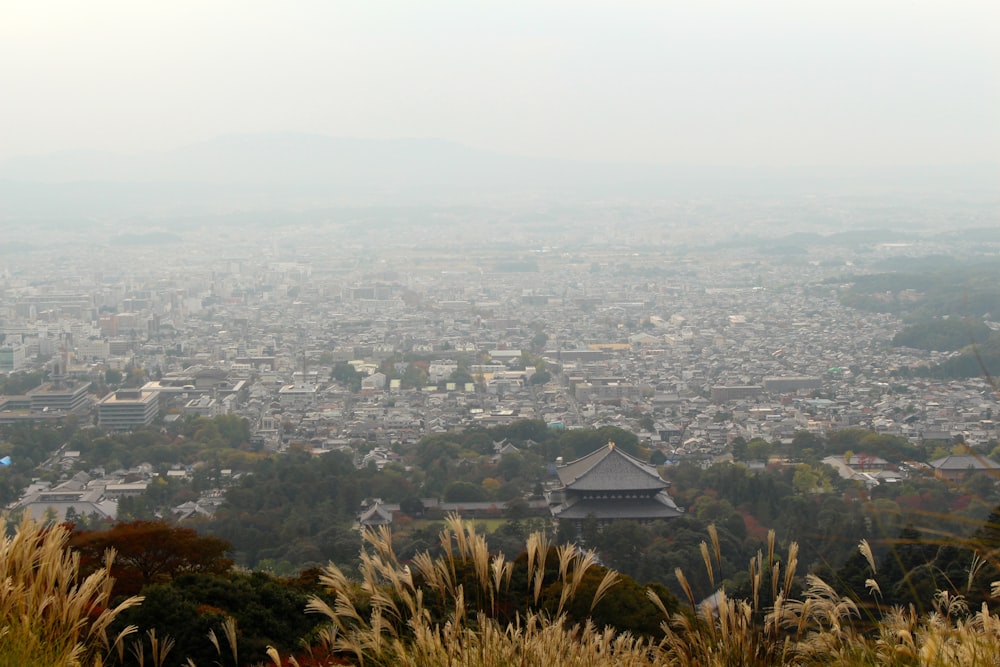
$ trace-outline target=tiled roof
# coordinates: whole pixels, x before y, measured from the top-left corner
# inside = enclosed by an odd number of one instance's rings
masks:
[[[929,465],[936,470],[1000,470],[1000,465],[990,459],[983,456],[967,455],[950,455],[930,462]]]
[[[611,490],[636,491],[665,489],[669,484],[658,475],[655,467],[645,463],[626,453],[609,441],[607,446],[603,447],[588,455],[557,468],[559,479],[568,490],[581,491],[598,491]]]
[[[683,514],[666,492],[661,492],[652,497],[620,499],[613,500],[594,498],[581,499],[564,506],[553,509],[553,514],[556,519],[581,520],[591,516],[601,520],[615,519],[630,520],[649,520],[673,518]]]
[[[384,509],[381,503],[376,503],[366,511],[359,517],[359,522],[363,525],[383,525],[392,523],[392,517],[391,513]]]

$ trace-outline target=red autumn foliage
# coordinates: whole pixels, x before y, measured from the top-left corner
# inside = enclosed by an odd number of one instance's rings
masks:
[[[767,539],[768,528],[759,523],[757,519],[748,511],[740,508],[739,512],[743,518],[746,526],[747,533],[747,537],[756,540],[763,542]]]
[[[219,538],[199,535],[194,529],[169,525],[163,521],[134,521],[118,524],[107,530],[73,532],[70,539],[70,547],[81,554],[80,574],[85,577],[103,564],[107,550],[113,549],[115,553],[111,574],[115,578],[114,595],[137,595],[145,585],[167,581],[185,572],[222,573],[229,571],[234,563],[225,555],[232,549],[229,543]]]

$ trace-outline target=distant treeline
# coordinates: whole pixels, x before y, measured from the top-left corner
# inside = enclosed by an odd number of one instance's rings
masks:
[[[966,318],[949,318],[928,321],[906,327],[893,338],[893,345],[925,350],[944,351],[961,351],[959,355],[952,357],[937,365],[911,368],[903,366],[896,374],[901,377],[926,377],[950,380],[986,376],[994,377],[1000,374],[1000,333],[994,332],[982,322]]]
[[[900,369],[896,375],[904,377],[916,376],[940,379],[960,379],[985,376],[994,377],[1000,376],[1000,336],[995,334],[983,344],[971,345],[964,349],[958,356],[948,359],[940,364],[929,367],[911,368],[905,367]]]
[[[985,264],[922,272],[882,273],[855,277],[852,285],[840,297],[845,305],[863,310],[899,314],[915,322],[942,317],[1000,317],[1000,292],[996,288],[1000,275],[1000,263],[990,262]]]
[[[971,344],[981,345],[987,342],[991,335],[991,330],[982,322],[969,319],[950,318],[946,319],[937,319],[908,326],[893,337],[893,346],[906,347],[924,350],[949,351],[959,350]]]

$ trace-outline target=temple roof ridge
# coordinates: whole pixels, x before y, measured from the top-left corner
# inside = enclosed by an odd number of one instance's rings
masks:
[[[608,445],[600,448],[591,453],[557,468],[557,474],[565,487],[582,490],[602,490],[613,491],[618,490],[649,491],[667,488],[668,483],[661,478],[655,467],[636,458],[615,445],[614,441],[609,441]]]

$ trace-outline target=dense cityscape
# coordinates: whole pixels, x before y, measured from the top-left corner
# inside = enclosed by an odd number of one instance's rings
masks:
[[[1000,5],[983,1],[840,3],[448,2],[141,3],[6,2],[0,17],[0,666],[117,667],[399,667],[783,667],[787,665],[996,666],[1000,631],[1000,95]]]
[[[719,539],[719,567],[735,571],[774,533],[779,547],[797,541],[801,563],[810,572],[830,572],[849,595],[862,595],[863,582],[851,582],[858,539],[866,539],[882,564],[886,599],[922,607],[965,566],[966,550],[929,546],[900,570],[899,539],[925,544],[926,535],[948,535],[948,545],[978,539],[1000,498],[997,492],[996,290],[997,232],[977,224],[988,212],[969,206],[943,230],[932,206],[905,231],[869,224],[908,213],[902,204],[871,214],[848,202],[806,202],[783,209],[769,202],[729,205],[341,208],[286,221],[248,214],[209,225],[184,219],[145,226],[96,225],[84,233],[53,222],[26,232],[1,255],[0,490],[10,516],[74,526],[73,543],[96,562],[101,544],[147,559],[146,541],[190,546],[182,566],[235,587],[247,575],[304,599],[311,589],[283,580],[331,563],[358,574],[362,531],[389,526],[395,553],[407,560],[434,545],[443,520],[453,515],[479,526],[492,552],[516,558],[539,530],[559,543],[587,545],[605,565],[659,590],[669,605],[686,593],[675,571],[696,572],[707,529]],[[222,598],[203,592],[207,580],[130,572],[116,571],[119,594],[142,592],[151,601],[122,619],[173,635],[196,636],[232,614],[260,648],[279,625],[274,617],[255,628]],[[162,625],[155,618],[170,594],[224,610]],[[763,222],[735,226],[729,235],[703,228],[703,217],[739,214]],[[794,231],[797,216],[857,222],[806,234]],[[603,622],[655,634],[640,618],[608,613]],[[700,597],[712,595],[713,578],[691,573],[686,581]],[[205,642],[185,638],[179,655],[207,657]],[[914,591],[906,581],[926,567],[928,588]],[[316,625],[311,621],[282,631],[297,638]],[[962,593],[980,600],[986,584]],[[736,575],[727,586],[741,591],[746,581]],[[257,574],[223,573],[234,564]]]
[[[0,423],[74,420],[113,432],[167,426],[176,420],[232,414],[247,421],[253,451],[279,453],[293,444],[307,445],[315,454],[342,449],[361,466],[392,464],[428,434],[538,420],[555,429],[617,427],[634,433],[665,462],[694,461],[704,465],[730,456],[733,439],[789,442],[799,432],[822,435],[857,427],[926,444],[942,460],[958,442],[988,456],[996,445],[995,395],[984,376],[944,381],[900,376],[900,370],[934,366],[959,353],[892,345],[906,313],[852,309],[842,298],[856,276],[924,256],[988,257],[996,246],[950,234],[882,231],[765,239],[698,239],[697,224],[673,211],[598,206],[559,213],[524,210],[511,222],[509,212],[436,210],[385,212],[358,210],[354,221],[261,227],[109,232],[105,242],[69,252],[72,238],[5,255],[0,306],[1,363],[8,374],[35,374],[42,385],[0,397]],[[177,460],[137,461],[134,468],[93,466],[76,451],[60,451],[54,469],[85,473],[91,511],[115,519],[115,493],[135,493],[155,475],[183,475],[206,462]],[[49,474],[13,502],[42,517],[49,508],[42,502],[67,481]],[[858,471],[831,460],[842,475],[865,474],[872,485],[907,473],[878,463]],[[545,237],[534,220],[575,214],[592,221]],[[494,236],[477,248],[459,230]],[[925,295],[911,289],[897,295],[917,306]],[[209,489],[198,510],[213,505]],[[646,233],[656,222],[661,236]],[[444,220],[432,229],[424,219]],[[59,519],[72,504],[60,504]]]

